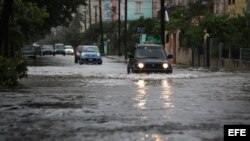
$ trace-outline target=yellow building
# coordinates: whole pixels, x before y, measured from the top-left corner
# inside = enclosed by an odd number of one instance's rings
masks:
[[[226,0],[227,2],[225,3],[226,9],[225,7],[225,12],[233,16],[242,15],[244,14],[244,11],[246,11],[247,4],[247,0]]]

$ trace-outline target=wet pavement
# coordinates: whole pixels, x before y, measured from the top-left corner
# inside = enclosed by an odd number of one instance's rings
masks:
[[[175,67],[172,74],[126,74],[126,64],[121,58],[107,57],[103,57],[103,65],[83,65],[75,64],[72,56],[47,56],[38,58],[36,62],[30,61],[31,66],[28,67],[29,78],[20,80],[21,85],[20,89],[10,92],[0,92],[0,140],[16,140],[20,141],[35,140],[77,141],[81,140],[86,141],[98,140],[107,141],[223,141],[223,125],[228,124],[250,124],[250,74],[246,73],[218,71],[210,71],[202,68],[196,69],[183,69]]]

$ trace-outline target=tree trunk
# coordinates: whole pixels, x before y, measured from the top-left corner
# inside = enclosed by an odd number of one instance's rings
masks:
[[[9,57],[8,44],[8,38],[9,24],[10,22],[13,9],[14,0],[4,0],[3,4],[3,8],[1,13],[2,13],[1,21],[0,22],[1,22],[0,35],[0,55],[7,57]]]

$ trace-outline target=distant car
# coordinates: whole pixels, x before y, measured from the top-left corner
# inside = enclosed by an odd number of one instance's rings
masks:
[[[43,56],[46,55],[56,55],[54,53],[54,49],[53,45],[42,45],[41,50]]]
[[[68,55],[73,55],[74,54],[74,50],[72,46],[70,45],[66,45],[64,46],[65,50],[65,53]]]
[[[102,61],[101,54],[100,54],[98,46],[90,45],[84,45],[78,48],[82,49],[78,52],[82,52],[80,54],[79,60],[79,64],[87,63],[102,64]]]
[[[42,54],[41,50],[41,46],[37,44],[34,44],[31,46],[35,47],[36,55],[37,55],[41,56]]]
[[[55,45],[54,43],[54,50],[55,56],[57,54],[61,54],[65,56],[66,55],[65,50],[64,44],[60,43],[56,43]]]
[[[35,46],[29,45],[24,47],[21,49],[21,54],[24,56],[29,57],[35,59],[37,58],[38,53]]]
[[[165,50],[161,45],[151,44],[139,44],[134,47],[131,55],[129,55],[129,62],[127,66],[127,71],[128,75],[130,72],[136,73],[145,72],[155,72],[172,73],[172,68],[171,64],[168,59],[172,59],[172,55],[168,55]]]

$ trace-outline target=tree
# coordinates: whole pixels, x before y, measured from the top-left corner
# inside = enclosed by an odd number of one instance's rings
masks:
[[[49,32],[51,27],[61,25],[68,25],[71,21],[72,17],[72,13],[76,12],[79,5],[85,4],[85,0],[39,0],[41,1],[33,0],[0,0],[0,62],[1,66],[0,71],[5,73],[0,73],[0,81],[1,79],[0,88],[4,86],[16,85],[16,80],[24,76],[27,70],[26,65],[23,60],[18,53],[23,44],[28,42],[33,41],[41,37],[44,33]],[[6,71],[6,68],[13,71]],[[5,75],[7,73],[10,75]]]
[[[68,26],[72,20],[72,13],[77,13],[77,8],[78,10],[79,5],[86,5],[86,0],[38,0],[40,1],[34,0],[25,0],[33,3],[37,3],[37,5],[41,8],[45,7],[47,12],[49,13],[49,16],[46,18],[45,19],[44,29],[50,30],[51,27],[55,27],[59,25],[66,26]]]
[[[1,1],[1,7],[2,5],[1,11],[2,9],[1,14],[1,19],[0,24],[1,22],[0,28],[1,26],[0,33],[0,55],[5,55],[5,57],[8,57],[8,36],[9,26],[10,22],[13,9],[14,1],[12,0],[3,0],[5,1]]]

